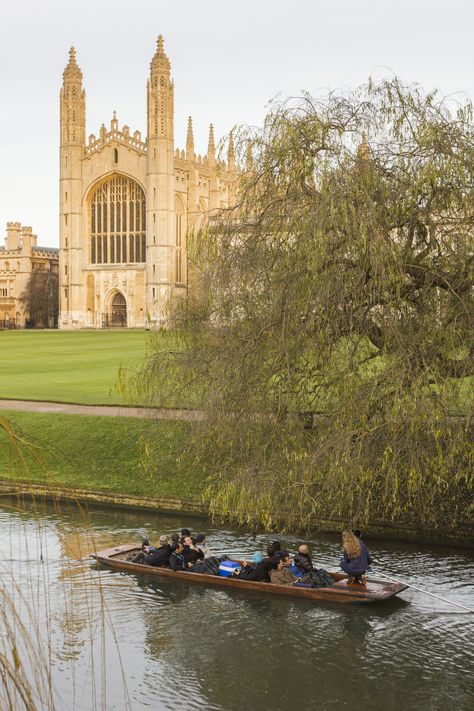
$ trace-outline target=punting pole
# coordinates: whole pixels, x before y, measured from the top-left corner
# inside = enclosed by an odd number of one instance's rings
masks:
[[[246,555],[247,556],[252,554],[247,551],[213,551],[213,554],[217,556],[221,555],[225,555],[242,556]]]
[[[413,585],[405,581],[400,580],[387,575],[378,570],[372,570],[373,574],[379,575],[387,579],[400,584],[404,585],[417,591],[447,603],[458,607],[474,615],[474,609],[471,609],[461,604],[448,599],[442,596],[432,593],[420,588]]]

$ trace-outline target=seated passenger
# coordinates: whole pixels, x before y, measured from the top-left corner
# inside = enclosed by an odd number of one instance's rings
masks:
[[[172,548],[169,542],[168,536],[162,535],[159,539],[160,546],[157,548],[153,548],[149,553],[145,562],[148,565],[158,567],[168,567],[170,558],[172,552]]]
[[[196,546],[190,536],[186,536],[182,542],[183,548],[182,554],[186,564],[186,567],[190,568],[199,560],[204,559],[204,553],[198,548]]]
[[[281,550],[281,546],[279,542],[277,541],[276,541],[268,545],[267,550],[267,557],[270,559],[274,558],[275,554]]]
[[[171,546],[174,546],[178,544],[180,540],[180,534],[175,532],[174,532],[170,534],[170,542]]]
[[[183,547],[181,543],[179,543],[173,547],[169,560],[169,565],[173,571],[186,571],[189,569],[185,562],[183,555]]]
[[[195,536],[195,544],[197,548],[203,552],[204,558],[208,558],[213,555],[207,543],[207,540],[205,534],[200,533]]]
[[[254,554],[251,563],[244,562],[239,574],[239,578],[250,581],[263,582],[270,582],[270,572],[276,562],[274,558],[264,558],[260,552]]]
[[[182,528],[180,532],[180,540],[183,544],[185,538],[191,535],[190,530],[186,528]]]
[[[298,553],[294,557],[294,565],[303,573],[311,572],[314,568],[312,560],[309,554],[309,547],[305,544],[303,544],[298,547]]]
[[[282,550],[277,553],[274,560],[275,561],[270,572],[270,580],[272,584],[288,585],[292,585],[300,579],[289,570],[291,564],[291,558],[287,551]]]
[[[142,564],[147,564],[148,559],[151,552],[157,549],[150,544],[148,539],[144,539],[139,552],[133,555],[129,558],[130,562]]]
[[[348,574],[348,584],[354,583],[365,584],[365,580],[363,577],[370,567],[372,560],[368,550],[363,541],[358,539],[351,530],[345,530],[342,534],[342,540],[343,556],[340,563],[342,570]]]

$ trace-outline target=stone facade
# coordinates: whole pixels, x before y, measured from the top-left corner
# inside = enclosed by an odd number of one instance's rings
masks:
[[[8,222],[5,240],[5,246],[0,246],[0,327],[24,327],[29,319],[25,306],[21,301],[21,297],[25,291],[31,275],[34,270],[48,270],[58,272],[59,254],[59,249],[37,246],[37,236],[33,234],[31,227],[22,226],[20,222]]]
[[[170,64],[160,35],[151,64],[147,88],[147,138],[125,125],[120,127],[115,111],[108,130],[103,124],[97,136],[91,134],[86,141],[86,99],[82,81],[83,77],[73,47],[64,73],[60,99],[61,141],[60,150],[60,308],[59,327],[63,329],[98,328],[120,326],[131,328],[156,327],[164,323],[170,298],[187,294],[191,287],[186,248],[186,233],[205,219],[208,212],[228,205],[236,174],[233,140],[231,135],[227,164],[217,161],[212,124],[210,128],[207,156],[195,154],[192,121],[189,117],[185,151],[174,148],[174,84],[170,76]]]

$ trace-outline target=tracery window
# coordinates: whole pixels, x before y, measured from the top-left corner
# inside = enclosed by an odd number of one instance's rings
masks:
[[[97,187],[92,196],[90,204],[90,224],[91,228],[90,249],[90,261],[94,264],[145,262],[146,258],[146,202],[144,192],[137,182],[124,176],[114,176]]]

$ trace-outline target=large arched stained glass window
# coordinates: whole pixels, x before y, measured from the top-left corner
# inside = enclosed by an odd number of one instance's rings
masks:
[[[137,182],[124,176],[113,176],[94,191],[90,203],[90,225],[91,229],[90,246],[90,260],[92,264],[111,264],[137,262],[146,262],[146,202],[144,192]]]

